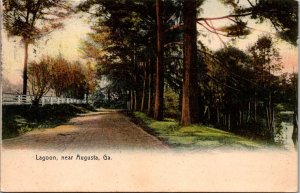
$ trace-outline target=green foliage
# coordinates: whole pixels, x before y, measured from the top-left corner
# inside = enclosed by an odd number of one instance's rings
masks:
[[[236,23],[223,27],[217,30],[227,33],[227,37],[243,37],[248,35],[252,32],[247,28],[247,23],[242,21],[237,21]]]
[[[251,19],[255,19],[259,22],[262,22],[266,20],[270,21],[271,23],[278,33],[279,37],[288,42],[296,46],[298,37],[298,0],[259,0],[256,4],[252,3],[251,7],[243,8],[239,8],[237,12],[240,13],[251,13]]]
[[[3,106],[3,115],[2,124],[3,122],[2,131],[3,139],[14,137],[23,134],[28,131],[35,129],[46,128],[50,128],[66,122],[72,117],[79,113],[84,113],[95,110],[90,105],[86,104],[77,105],[65,104],[61,104],[59,105],[46,105],[42,107],[36,107],[28,105],[7,105]]]
[[[105,86],[100,84],[98,86],[92,94],[90,98],[91,98],[91,101],[93,101],[93,106],[100,108],[98,107],[107,108],[125,109],[127,108],[127,104],[128,98],[127,94],[116,88],[116,86],[109,84]]]
[[[178,93],[174,92],[172,89],[168,88],[165,89],[164,98],[164,104],[165,106],[164,110],[166,118],[167,117],[173,117],[178,118],[180,114],[179,105],[179,97]]]
[[[298,33],[298,0],[257,0],[255,1],[249,0],[245,3],[242,3],[242,1],[230,0],[220,0],[226,5],[232,7],[233,11],[232,15],[236,15],[236,17],[234,18],[236,26],[239,26],[238,29],[246,29],[246,36],[249,31],[245,25],[242,25],[247,23],[240,20],[244,19],[245,20],[244,16],[249,16],[253,19],[260,23],[267,21],[271,23],[274,28],[277,32],[277,36],[295,46],[297,45]],[[239,36],[239,32],[235,34]],[[237,30],[233,30],[234,33]],[[243,31],[239,30],[237,31]]]
[[[297,45],[298,33],[298,1],[294,0],[287,0],[283,1],[277,0],[269,1],[265,0],[261,0],[259,5],[258,5],[260,12],[259,16],[262,17],[268,18],[278,32],[280,37],[294,45]],[[270,11],[265,11],[265,10],[269,10]]]
[[[234,134],[217,129],[205,126],[199,125],[184,126],[180,126],[178,122],[174,120],[170,119],[161,121],[156,121],[150,118],[143,113],[139,112],[135,112],[134,115],[138,120],[142,121],[145,125],[151,129],[153,133],[173,147],[181,149],[209,149],[222,148],[251,149],[255,149],[265,147],[262,143],[255,141],[250,140],[243,137],[238,136]]]
[[[25,133],[33,130],[35,128],[32,128],[27,125],[25,125],[25,126],[20,128],[19,130],[18,128],[18,134],[21,135],[25,134]]]

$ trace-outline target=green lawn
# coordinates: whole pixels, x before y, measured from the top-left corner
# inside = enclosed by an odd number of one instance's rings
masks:
[[[260,148],[264,146],[262,143],[248,139],[244,137],[239,136],[232,133],[209,127],[201,125],[180,126],[178,122],[173,119],[165,119],[162,121],[156,121],[149,117],[145,114],[140,112],[135,112],[133,115],[139,122],[148,128],[149,132],[155,135],[164,141],[171,146],[179,148],[190,149],[213,149],[218,148],[251,149],[255,149]]]

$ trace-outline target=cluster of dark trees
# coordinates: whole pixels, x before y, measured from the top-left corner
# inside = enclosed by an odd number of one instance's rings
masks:
[[[263,36],[252,45],[246,53],[236,48],[227,46],[216,52],[210,51],[201,40],[208,33],[214,34],[220,38],[224,36],[234,38],[248,35],[252,30],[247,25],[247,19],[253,19],[259,22],[269,21],[276,30],[280,38],[296,46],[298,27],[298,3],[294,0],[279,1],[275,0],[247,0],[246,5],[234,0],[222,0],[224,5],[232,7],[232,13],[223,17],[209,18],[203,18],[199,13],[204,0],[183,0],[179,1],[167,0],[118,0],[114,1],[106,0],[86,0],[78,6],[79,10],[90,14],[93,32],[83,45],[87,57],[93,58],[98,64],[98,73],[107,77],[111,82],[108,94],[115,93],[119,96],[127,95],[130,102],[128,107],[133,111],[144,111],[151,115],[158,120],[162,120],[166,111],[173,106],[178,107],[181,123],[185,125],[196,123],[212,124],[230,130],[240,131],[241,129],[264,136],[271,136],[274,128],[276,105],[280,103],[290,104],[296,113],[297,102],[296,95],[296,74],[278,76],[281,65],[279,53],[271,36]],[[226,20],[233,23],[221,29],[213,26],[213,20]],[[170,93],[164,98],[166,91],[170,90],[178,96],[176,100]],[[170,106],[170,100],[179,104]],[[202,28],[199,34],[198,28]],[[170,99],[171,95],[174,100]]]

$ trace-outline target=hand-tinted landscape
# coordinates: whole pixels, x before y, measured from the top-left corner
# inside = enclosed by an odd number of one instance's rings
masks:
[[[126,192],[188,192],[297,192],[298,185],[298,0],[2,0],[2,27],[1,31],[2,55],[2,101],[1,186],[2,192],[109,192],[113,191]]]
[[[180,1],[166,0],[101,0],[97,1],[89,0],[76,1],[58,0],[43,1],[37,0],[3,0],[3,95],[3,125],[2,132],[4,147],[27,148],[46,148],[59,149],[66,146],[77,147],[98,148],[156,149],[165,148],[189,150],[234,149],[261,149],[268,148],[291,149],[297,148],[298,131],[297,100],[298,67],[297,62],[298,18],[298,2],[294,0],[277,1],[273,0],[246,0],[242,1],[228,0],[184,0]]]

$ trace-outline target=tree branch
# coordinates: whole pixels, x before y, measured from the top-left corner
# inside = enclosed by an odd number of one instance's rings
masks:
[[[249,13],[237,14],[233,14],[220,17],[208,18],[198,18],[197,21],[210,20],[214,20],[227,19],[235,17],[242,17],[252,15],[252,12],[247,12]]]
[[[251,2],[250,0],[247,0],[248,2],[251,6],[251,7],[255,7],[254,6]]]
[[[164,31],[165,32],[171,31],[175,29],[183,27],[183,23],[179,24],[177,24],[172,26]]]
[[[224,36],[225,37],[230,37],[225,34],[222,34],[216,31],[214,31],[210,29],[201,23],[200,22],[196,22],[202,26],[207,30],[212,33]]]

